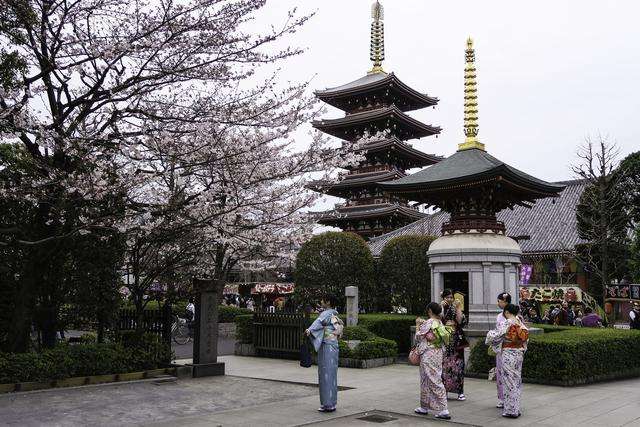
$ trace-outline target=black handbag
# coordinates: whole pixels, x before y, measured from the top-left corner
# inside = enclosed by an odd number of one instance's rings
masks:
[[[312,366],[312,358],[311,351],[309,343],[309,340],[305,337],[302,344],[300,348],[300,367],[308,368]]]

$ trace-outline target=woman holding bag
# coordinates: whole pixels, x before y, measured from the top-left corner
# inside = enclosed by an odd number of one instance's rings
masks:
[[[332,412],[336,410],[337,398],[337,374],[339,358],[339,352],[338,339],[342,335],[343,323],[338,316],[338,312],[334,309],[336,301],[334,297],[326,297],[320,302],[323,310],[318,317],[304,333],[310,337],[318,356],[318,370],[319,390],[321,406],[317,411],[324,412]]]
[[[418,414],[426,415],[429,411],[433,412],[436,418],[443,419],[450,419],[447,403],[447,394],[442,379],[443,348],[449,337],[449,333],[442,323],[440,317],[442,309],[441,305],[432,301],[427,307],[428,320],[418,319],[417,324],[416,339],[417,345],[416,350],[420,357],[419,371],[420,375],[420,406],[414,410]]]

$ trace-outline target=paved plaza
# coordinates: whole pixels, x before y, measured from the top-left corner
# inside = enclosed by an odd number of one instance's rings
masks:
[[[309,425],[330,426],[353,425],[421,426],[440,425],[443,421],[412,415],[418,399],[418,368],[402,364],[366,370],[340,368],[339,373],[339,409],[333,414],[322,414],[315,411],[318,406],[316,368],[301,369],[296,361],[227,356],[221,358],[226,364],[228,376],[193,379],[181,379],[173,383],[157,384],[152,381],[4,395],[0,396],[0,425],[49,426],[118,426],[129,425],[152,426],[288,426]],[[569,388],[525,384],[522,418],[515,420],[503,419],[495,406],[495,384],[482,379],[466,379],[466,391],[469,399],[465,402],[451,401],[452,425],[531,426],[640,426],[640,379],[621,381]]]

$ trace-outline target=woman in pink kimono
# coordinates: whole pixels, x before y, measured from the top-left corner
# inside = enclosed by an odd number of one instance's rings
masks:
[[[502,380],[503,394],[503,404],[504,408],[502,416],[509,418],[516,418],[521,415],[520,408],[520,399],[522,391],[522,385],[521,374],[525,352],[526,352],[528,340],[528,330],[521,318],[518,315],[519,309],[517,305],[509,304],[505,306],[503,313],[506,320],[499,328],[489,331],[486,340],[486,344],[495,347],[500,347],[500,351],[502,358],[502,362],[500,368],[500,375]]]
[[[448,333],[440,319],[442,309],[441,305],[432,301],[427,307],[427,315],[430,317],[426,320],[418,318],[416,322],[417,329],[416,336],[417,348],[421,358],[419,366],[420,378],[420,406],[414,410],[418,414],[425,415],[431,411],[437,419],[450,419],[447,403],[447,393],[442,380],[443,349],[448,337]]]
[[[501,373],[502,363],[502,355],[500,346],[491,347],[496,355],[496,365],[495,374],[497,389],[497,395],[498,401],[496,407],[499,408],[504,408],[504,397]],[[497,300],[497,304],[501,311],[497,316],[495,329],[499,329],[506,323],[506,319],[503,313],[504,308],[511,303],[511,297],[509,293],[503,292],[498,295]]]

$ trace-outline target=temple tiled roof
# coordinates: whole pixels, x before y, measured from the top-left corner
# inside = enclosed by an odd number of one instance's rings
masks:
[[[576,244],[585,243],[578,235],[575,208],[583,191],[587,184],[585,180],[576,180],[553,183],[566,188],[556,198],[548,198],[537,201],[531,208],[516,205],[512,210],[506,209],[497,213],[497,219],[504,222],[509,236],[517,238],[525,256],[570,252]],[[406,226],[370,240],[369,245],[374,256],[379,256],[386,243],[394,237],[414,234],[440,236],[442,223],[449,221],[449,213],[440,211]]]

